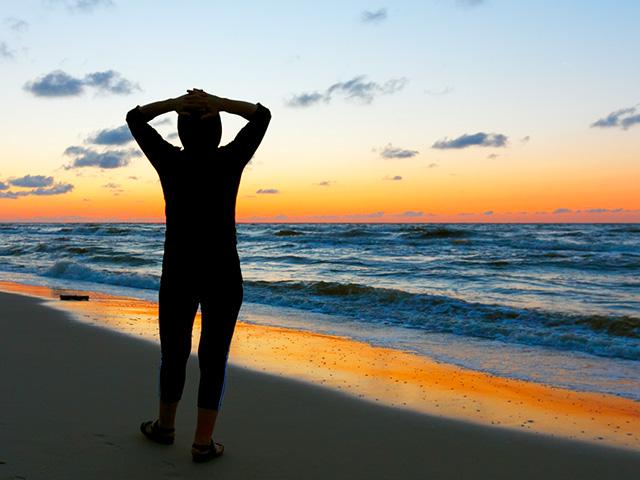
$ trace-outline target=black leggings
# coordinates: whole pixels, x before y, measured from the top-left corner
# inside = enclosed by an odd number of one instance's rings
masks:
[[[226,372],[229,349],[238,315],[243,299],[243,284],[238,261],[225,266],[217,265],[205,269],[212,278],[207,279],[191,270],[187,271],[183,268],[163,268],[159,294],[159,325],[161,345],[161,361],[159,377],[159,395],[161,400],[171,403],[181,399],[185,383],[186,365],[191,352],[192,328],[199,304],[201,309],[201,332],[198,354],[200,377],[197,402],[198,407],[217,410],[221,408],[226,380]]]

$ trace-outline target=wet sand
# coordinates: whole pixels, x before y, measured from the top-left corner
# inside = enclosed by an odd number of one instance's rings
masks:
[[[225,456],[203,466],[190,463],[189,447],[192,440],[198,372],[196,358],[190,360],[184,398],[179,410],[176,445],[167,448],[147,441],[138,431],[139,422],[156,416],[159,345],[142,335],[138,338],[78,321],[60,310],[47,307],[53,302],[17,294],[0,293],[0,373],[4,389],[0,401],[0,462],[0,478],[170,477],[267,478],[574,478],[633,478],[640,468],[640,447],[637,443],[637,402],[538,386],[492,378],[441,364],[417,364],[417,356],[355,343],[341,338],[245,324],[235,332],[233,359],[266,358],[269,351],[274,364],[286,364],[288,371],[271,375],[231,363],[222,411],[214,436],[226,446]],[[569,424],[587,421],[588,411],[595,425],[617,422],[610,428],[631,439],[625,449],[604,444],[605,440],[585,442],[525,431],[537,422],[520,424],[521,419],[549,417],[547,422]],[[109,314],[101,303],[94,296],[90,302],[71,306],[77,316],[90,315],[92,309],[129,321],[122,304]],[[516,415],[518,420],[507,428],[480,425],[500,416]],[[335,376],[331,389],[314,384],[313,375]],[[153,311],[127,299],[129,306],[140,316],[153,316]],[[474,404],[486,418],[474,415],[450,417]],[[445,414],[419,413],[413,404],[445,409]],[[352,387],[364,377],[374,379],[359,393]],[[386,390],[396,392],[375,403],[375,394]],[[310,373],[295,381],[296,370]],[[352,349],[356,348],[360,363],[355,362]],[[397,407],[388,406],[396,395]]]

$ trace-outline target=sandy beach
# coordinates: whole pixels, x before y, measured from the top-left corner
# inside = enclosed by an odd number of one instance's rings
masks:
[[[218,478],[389,478],[537,478],[632,479],[640,469],[640,452],[524,432],[482,426],[471,422],[438,417],[360,400],[351,395],[305,382],[231,365],[223,409],[214,436],[226,446],[225,456],[205,465],[192,464],[190,457],[197,376],[197,359],[191,358],[184,398],[179,410],[176,444],[168,448],[148,442],[137,429],[140,421],[155,417],[159,346],[145,340],[78,322],[70,314],[47,307],[43,299],[0,291],[0,368],[4,390],[0,400],[0,478],[203,478],[214,475]]]

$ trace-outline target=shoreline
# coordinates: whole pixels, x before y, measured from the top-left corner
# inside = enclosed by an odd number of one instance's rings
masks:
[[[229,361],[231,365],[302,381],[309,385],[344,393],[360,400],[436,417],[456,419],[494,428],[528,432],[625,448],[640,452],[640,402],[613,395],[574,391],[521,380],[510,379],[434,361],[403,351],[373,346],[342,337],[280,327],[273,327],[243,322],[239,320],[234,335]],[[72,314],[76,321],[117,331],[133,338],[141,338],[157,346],[157,303],[135,299],[79,290],[73,293],[91,294],[90,302],[61,302],[56,299],[61,290],[0,281],[0,291],[11,291],[44,299],[49,306]],[[199,339],[199,313],[194,326],[194,353]]]
[[[138,430],[139,423],[156,414],[156,376],[159,348],[151,342],[76,321],[70,314],[48,307],[45,300],[3,291],[0,295],[0,351],[4,361],[0,362],[0,373],[7,387],[0,399],[1,478],[82,478],[164,477],[216,478],[343,479],[466,479],[548,479],[581,478],[586,480],[605,478],[632,479],[640,467],[638,452],[522,432],[478,426],[472,423],[430,416],[362,401],[330,389],[230,365],[229,382],[215,436],[226,445],[225,455],[206,465],[192,464],[189,454],[195,416],[197,361],[189,360],[185,393],[178,412],[176,444],[171,447],[152,444]]]

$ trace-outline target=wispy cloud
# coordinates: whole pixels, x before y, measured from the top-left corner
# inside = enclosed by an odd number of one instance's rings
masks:
[[[330,187],[333,182],[329,180],[324,180],[326,181],[322,181],[320,182],[314,184],[318,186]]]
[[[6,17],[3,22],[9,29],[15,32],[22,32],[27,29],[29,24],[24,20],[18,18],[12,17]]]
[[[435,142],[432,147],[438,149],[463,149],[471,146],[494,147],[502,147],[506,146],[508,140],[507,136],[502,134],[478,132],[474,134],[465,134],[457,138],[449,140],[448,138]]]
[[[24,84],[23,88],[27,91],[38,97],[63,97],[78,96],[82,94],[87,87],[93,87],[97,92],[124,95],[141,89],[138,85],[124,78],[117,72],[111,70],[89,73],[82,78],[74,77],[61,70],[55,70],[36,79],[28,82]]]
[[[86,139],[86,143],[91,143],[99,145],[123,145],[132,141],[133,138],[127,125],[123,125],[112,129],[104,129],[95,133]]]
[[[408,83],[408,79],[403,77],[391,79],[382,84],[372,81],[365,81],[366,75],[359,75],[347,81],[334,83],[322,92],[317,91],[311,92],[307,92],[295,95],[287,101],[287,105],[294,107],[307,107],[323,101],[328,104],[336,95],[342,96],[348,100],[354,99],[359,101],[364,104],[370,104],[377,96],[393,94],[401,90]]]
[[[572,211],[571,209],[567,208],[558,208],[553,211],[553,214],[562,214],[571,213]]]
[[[0,42],[0,59],[10,59],[14,58],[14,52],[10,49],[6,43],[7,42]]]
[[[125,150],[108,150],[100,152],[93,149],[80,146],[70,146],[64,151],[64,155],[72,157],[71,163],[63,167],[67,170],[84,167],[96,167],[104,169],[113,169],[127,166],[131,158],[140,156],[142,154],[137,150],[133,149]]]
[[[382,21],[387,19],[387,8],[381,8],[380,9],[373,11],[366,10],[362,12],[361,17],[362,22],[367,23],[378,23]]]
[[[171,125],[172,123],[170,118],[166,117],[151,122],[151,125],[155,127],[166,125]]]
[[[420,217],[424,215],[423,211],[406,211],[401,214],[398,216],[409,217]]]
[[[433,90],[425,89],[424,92],[425,93],[429,95],[435,96],[439,96],[446,95],[452,92],[453,92],[453,88],[449,86],[447,86],[439,90]]]
[[[466,7],[476,7],[487,3],[486,0],[456,0],[456,2],[459,6]]]
[[[389,159],[398,158],[411,158],[416,156],[420,153],[416,150],[402,149],[403,148],[393,147],[390,142],[384,147],[380,153],[381,157]]]
[[[68,10],[80,12],[84,13],[88,13],[93,11],[98,8],[103,7],[110,7],[115,5],[112,0],[46,0],[51,5],[61,5],[65,6]]]
[[[402,176],[398,175],[394,175],[396,176],[386,176],[382,179],[384,180],[399,181],[403,180],[402,179]]]
[[[115,197],[124,191],[120,185],[116,183],[110,182],[101,186],[104,186],[102,187],[108,189],[112,192]]]
[[[591,128],[620,128],[625,130],[636,124],[640,124],[640,110],[638,106],[634,106],[617,110],[591,124]]]
[[[276,194],[280,193],[278,189],[272,188],[269,188],[265,189],[259,189],[255,192],[258,194]]]

